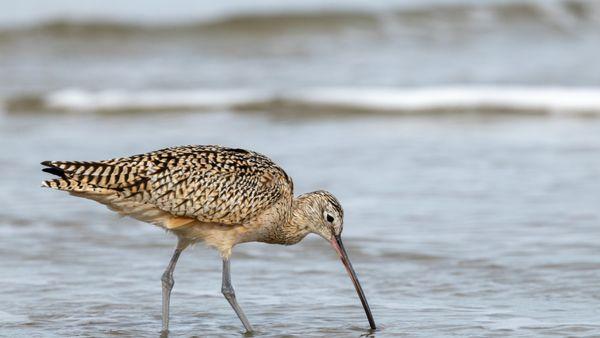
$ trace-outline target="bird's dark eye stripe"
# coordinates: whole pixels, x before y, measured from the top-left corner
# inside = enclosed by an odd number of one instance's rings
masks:
[[[328,214],[327,213],[327,217],[326,218],[328,222],[332,222],[334,221],[334,217]]]

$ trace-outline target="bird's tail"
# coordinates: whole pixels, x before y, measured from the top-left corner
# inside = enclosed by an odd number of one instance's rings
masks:
[[[143,195],[135,195],[139,188],[144,186],[144,181],[130,178],[136,169],[102,162],[79,162],[45,161],[40,164],[46,167],[41,170],[59,177],[55,179],[43,181],[41,186],[68,192],[73,195],[97,201],[124,216],[128,216],[169,229],[178,228],[196,221],[194,219],[183,217],[175,217],[171,214],[162,210],[151,204],[146,203],[135,198]],[[134,185],[140,181],[140,185]],[[123,189],[126,185],[129,189]]]
[[[77,193],[109,193],[113,190],[94,184],[90,174],[102,169],[102,164],[97,162],[78,162],[56,161],[45,161],[40,163],[46,167],[41,170],[59,177],[51,180],[46,180],[42,182],[42,187],[46,187],[59,190]]]

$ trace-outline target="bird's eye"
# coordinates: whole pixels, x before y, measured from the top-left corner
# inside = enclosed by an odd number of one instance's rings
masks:
[[[328,222],[332,223],[334,221],[334,217],[329,214],[327,214],[326,218]]]

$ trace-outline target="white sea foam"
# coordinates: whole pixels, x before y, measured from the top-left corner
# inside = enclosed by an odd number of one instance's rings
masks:
[[[416,88],[352,88],[326,88],[309,90],[295,94],[289,97],[308,104],[354,109],[381,111],[414,112],[441,111],[464,111],[489,110],[523,112],[570,113],[595,113],[600,114],[600,88],[525,87],[481,87],[453,86],[451,87]]]
[[[217,90],[200,89],[196,90],[160,90],[138,91],[117,90],[91,91],[72,89],[59,91],[41,96],[35,108],[42,111],[101,112],[176,110],[209,110],[220,109],[231,110],[250,109],[273,111],[284,107],[288,110],[301,112],[354,111],[381,113],[397,113],[472,112],[483,111],[550,114],[587,114],[600,115],[600,88],[536,87],[502,86],[498,87],[486,86],[449,86],[443,87],[407,88],[309,88],[278,92],[276,91],[241,89]]]
[[[110,90],[95,92],[75,89],[69,89],[52,93],[42,98],[43,106],[53,110],[78,111],[108,111],[131,110],[190,109],[210,109],[229,108],[236,105],[254,101],[261,98],[265,99],[264,95],[256,91],[242,90],[177,90],[161,91],[157,90],[143,91]]]

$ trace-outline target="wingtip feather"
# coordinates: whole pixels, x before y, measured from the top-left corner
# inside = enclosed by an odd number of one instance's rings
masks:
[[[64,170],[61,169],[56,167],[50,167],[48,168],[41,169],[43,170],[41,171],[54,175],[64,178],[65,178],[65,174]]]

